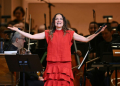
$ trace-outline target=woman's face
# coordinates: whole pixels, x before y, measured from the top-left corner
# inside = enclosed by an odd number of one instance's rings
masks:
[[[55,20],[55,24],[56,28],[62,28],[63,24],[63,19],[62,15],[58,14],[57,13]]]
[[[13,16],[15,16],[17,20],[22,20],[23,16],[23,14],[20,10],[16,10],[15,15]]]

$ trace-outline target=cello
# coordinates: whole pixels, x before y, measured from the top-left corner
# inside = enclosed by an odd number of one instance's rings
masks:
[[[84,84],[84,69],[85,65],[84,65],[79,69],[76,68],[76,66],[80,65],[80,64],[82,61],[83,60],[82,53],[78,56],[77,52],[78,52],[75,40],[74,41],[75,55],[71,55],[72,63],[72,68],[74,79],[73,81],[74,85],[75,86],[92,86],[89,80],[86,78],[86,84]],[[80,59],[79,57],[80,55]]]
[[[113,86],[117,86],[115,85],[120,86],[120,69],[119,69],[116,67],[111,76],[111,83]],[[113,54],[114,58],[116,58],[120,57],[120,53],[117,54],[116,52],[120,52],[120,49],[113,49]]]
[[[114,70],[111,76],[111,82],[112,86],[116,86],[116,78],[115,74],[117,73],[117,86],[120,86],[120,70],[114,71],[116,70]]]

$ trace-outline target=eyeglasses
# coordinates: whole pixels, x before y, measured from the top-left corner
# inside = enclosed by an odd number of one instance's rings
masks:
[[[19,38],[17,39],[21,39],[25,40],[25,38]]]

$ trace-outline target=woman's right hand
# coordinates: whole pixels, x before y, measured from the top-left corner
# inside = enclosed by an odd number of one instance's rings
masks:
[[[44,81],[44,78],[40,76],[39,75],[38,80],[43,81]]]
[[[6,27],[12,30],[17,31],[19,29],[16,27]]]

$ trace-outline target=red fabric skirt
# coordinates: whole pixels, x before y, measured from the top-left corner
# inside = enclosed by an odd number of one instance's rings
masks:
[[[74,78],[73,77],[72,68],[71,70],[72,67],[71,62],[47,62],[47,66],[45,71],[44,74],[44,83],[45,81],[44,86],[74,86],[73,81]]]

